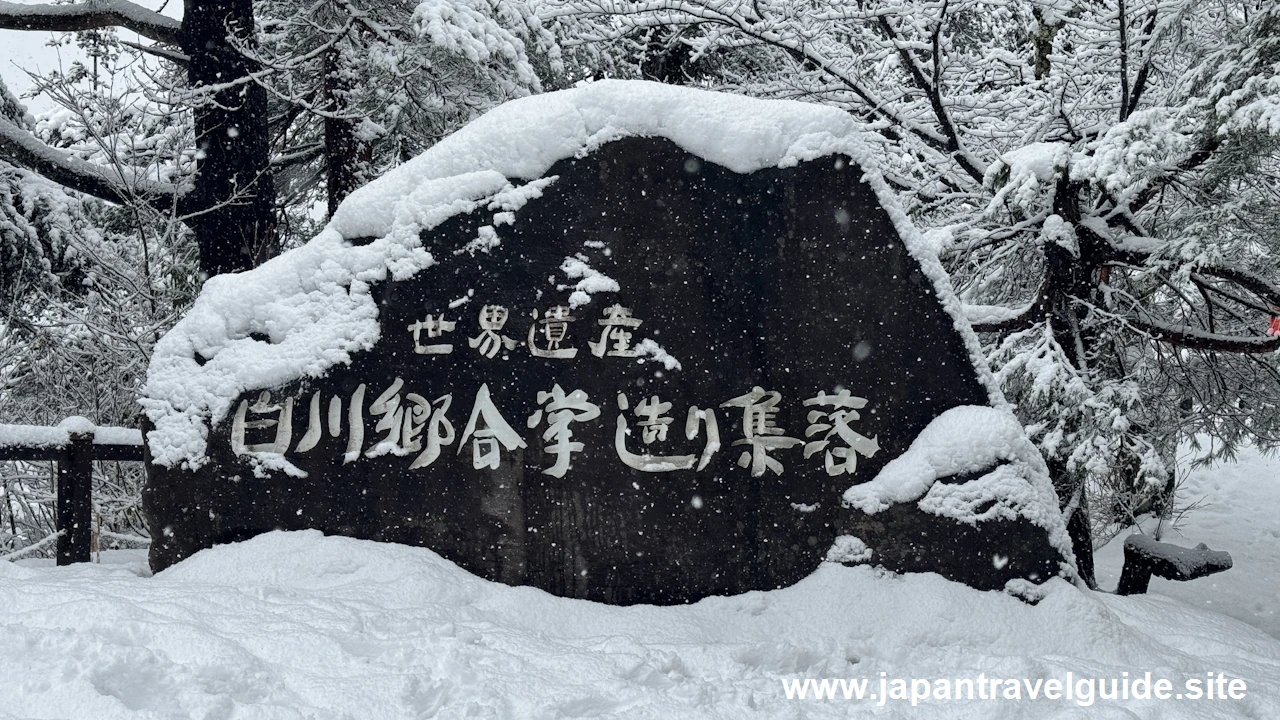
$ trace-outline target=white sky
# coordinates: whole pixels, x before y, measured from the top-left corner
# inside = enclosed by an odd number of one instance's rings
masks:
[[[69,43],[57,49],[46,45],[55,37],[55,33],[12,31],[0,30],[0,77],[14,94],[34,113],[50,109],[54,105],[46,98],[22,98],[32,84],[23,69],[39,74],[58,68],[60,61],[64,66],[81,57],[71,34],[63,34]],[[182,18],[183,0],[133,0],[137,4],[153,9],[163,8],[163,14],[176,18]],[[120,30],[120,38],[150,44],[150,40],[140,39],[132,32]],[[18,4],[42,4],[37,0],[9,0]]]

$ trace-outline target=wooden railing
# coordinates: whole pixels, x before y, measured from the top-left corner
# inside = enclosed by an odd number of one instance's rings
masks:
[[[58,426],[0,425],[0,461],[53,461],[57,469],[55,526],[58,533],[56,544],[56,563],[61,565],[90,561],[92,541],[92,470],[94,461],[143,461],[143,440],[140,430],[117,427],[99,427],[84,418],[69,418]]]

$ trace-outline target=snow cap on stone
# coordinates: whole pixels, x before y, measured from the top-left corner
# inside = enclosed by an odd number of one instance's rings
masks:
[[[208,429],[226,417],[233,401],[247,391],[273,387],[305,377],[315,377],[373,347],[379,338],[378,309],[369,291],[373,283],[410,277],[434,264],[419,235],[458,214],[480,210],[499,211],[495,224],[510,222],[510,213],[545,188],[544,174],[559,160],[584,156],[607,142],[628,137],[665,137],[696,156],[743,174],[843,153],[858,163],[912,255],[919,261],[965,344],[993,405],[1005,404],[941,264],[906,216],[884,181],[853,117],[835,108],[790,101],[766,100],[640,81],[599,81],[568,90],[519,99],[495,108],[408,162],[351,194],[335,213],[327,227],[310,242],[247,272],[211,278],[186,316],[157,344],[141,402],[155,428],[147,435],[154,462],[164,466],[205,464]]]

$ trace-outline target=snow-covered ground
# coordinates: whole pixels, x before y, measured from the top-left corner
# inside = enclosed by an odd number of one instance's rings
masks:
[[[1153,581],[1150,595],[1128,598],[1085,592],[1052,580],[1045,598],[1033,607],[1002,593],[981,593],[931,575],[894,577],[872,569],[827,566],[795,587],[674,607],[613,607],[552,597],[539,591],[493,584],[469,575],[427,550],[304,533],[277,533],[204,552],[152,578],[140,552],[107,553],[102,564],[57,568],[34,562],[0,563],[0,718],[319,718],[811,718],[865,716],[904,718],[1280,718],[1280,641],[1276,636],[1280,462],[1247,452],[1237,465],[1191,474],[1186,491],[1209,495],[1214,504],[1189,517],[1184,529],[1188,544],[1202,541],[1235,554],[1235,570],[1191,583]],[[1094,700],[1089,707],[1064,698],[1023,700],[879,701],[880,678],[1022,678],[1140,677],[1148,671],[1183,691],[1183,680],[1218,673],[1246,680],[1245,699]],[[782,680],[866,678],[877,700],[787,700]],[[1102,552],[1104,568],[1117,547]]]

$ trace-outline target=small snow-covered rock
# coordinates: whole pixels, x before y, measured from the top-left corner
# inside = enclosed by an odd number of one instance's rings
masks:
[[[849,535],[841,535],[836,537],[832,546],[828,551],[825,560],[832,563],[862,563],[870,561],[874,552],[859,538]]]

